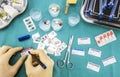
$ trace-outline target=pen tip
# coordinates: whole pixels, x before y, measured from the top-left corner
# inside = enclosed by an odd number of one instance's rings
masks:
[[[46,69],[47,68],[44,64],[43,68]]]

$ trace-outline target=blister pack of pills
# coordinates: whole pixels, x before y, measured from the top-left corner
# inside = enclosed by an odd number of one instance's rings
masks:
[[[87,22],[91,23],[95,23],[111,27],[118,28],[120,29],[120,0],[83,0],[82,8],[81,9],[80,14],[81,12],[81,17]]]

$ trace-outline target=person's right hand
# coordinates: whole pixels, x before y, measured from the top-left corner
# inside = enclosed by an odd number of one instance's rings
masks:
[[[43,50],[33,50],[35,51],[31,51],[31,54],[39,55],[39,59],[42,60],[40,61],[44,63],[42,64],[45,64],[47,68],[45,69],[44,69],[39,65],[38,65],[34,67],[32,61],[32,56],[29,54],[27,59],[25,63],[26,71],[27,76],[30,77],[52,77],[53,71],[54,61],[49,57],[47,55]]]

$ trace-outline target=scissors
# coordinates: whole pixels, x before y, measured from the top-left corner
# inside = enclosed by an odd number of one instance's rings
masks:
[[[63,68],[64,67],[66,62],[67,62],[66,67],[68,69],[73,69],[74,66],[73,63],[70,62],[70,53],[73,40],[74,37],[72,35],[69,39],[68,46],[64,59],[65,60],[58,60],[57,63],[58,67]]]

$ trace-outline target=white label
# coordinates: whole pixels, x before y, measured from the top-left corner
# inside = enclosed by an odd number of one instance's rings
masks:
[[[28,55],[29,54],[28,51],[32,51],[34,49],[31,47],[26,49],[25,49],[20,52],[21,54],[21,56]]]
[[[61,52],[67,47],[66,43],[62,42],[64,43],[60,43],[62,44],[58,46],[57,51],[60,52]]]
[[[90,38],[78,38],[78,45],[85,44],[91,44],[91,42]]]
[[[45,46],[46,45],[40,42],[38,45],[37,49],[41,49],[44,50]]]
[[[81,50],[77,50],[73,49],[72,52],[72,54],[83,56],[85,56],[85,52]]]
[[[101,57],[101,52],[102,51],[98,50],[92,48],[89,48],[88,54],[91,55],[98,57]]]
[[[55,52],[55,56],[61,56],[61,53],[57,51]]]
[[[52,39],[57,36],[57,33],[54,31],[53,31],[49,33],[48,36],[51,40]]]
[[[52,40],[52,44],[56,46],[62,45],[61,44],[61,40],[57,39],[59,38],[55,38]]]
[[[100,65],[95,64],[91,62],[88,62],[87,67],[89,69],[94,71],[99,72],[100,68]]]
[[[114,56],[107,58],[103,60],[102,61],[104,66],[107,66],[117,62]]]
[[[54,53],[58,50],[57,49],[54,45],[50,45],[47,49],[47,53],[52,54],[56,54]]]

